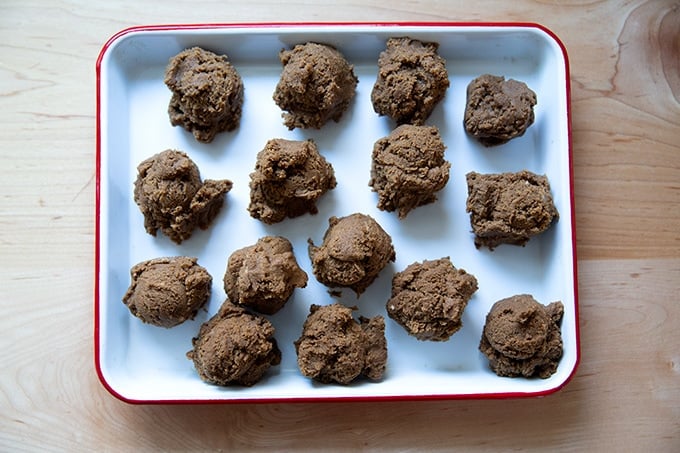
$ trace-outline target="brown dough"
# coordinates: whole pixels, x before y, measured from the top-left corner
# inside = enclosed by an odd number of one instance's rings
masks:
[[[468,190],[466,211],[470,213],[471,226],[475,235],[475,244],[477,248],[485,246],[492,250],[500,244],[525,245],[530,238],[547,230],[559,217],[550,192],[550,186],[546,177],[524,170],[517,173],[485,174],[471,172],[466,175]]]
[[[469,300],[478,287],[476,278],[462,269],[456,269],[448,257],[430,261],[426,260],[421,263],[412,263],[404,271],[396,273],[392,282],[392,296],[386,305],[388,315],[403,327],[410,334],[421,340],[446,341],[463,326],[461,318]]]
[[[378,380],[382,378],[386,366],[387,356],[387,345],[384,332],[385,328],[384,319],[381,315],[369,319],[361,317],[357,323],[352,316],[352,309],[337,303],[324,306],[312,305],[308,316],[304,324],[301,336],[295,343],[299,369],[303,375],[323,383],[331,383],[348,384],[362,375],[372,380]]]
[[[200,308],[209,300],[212,278],[205,268],[197,264],[197,258],[180,256],[159,258],[153,259],[136,264],[131,270],[131,283],[123,298],[123,302],[134,316],[140,319],[145,323],[168,328],[178,325],[189,319],[193,319]]]
[[[498,376],[519,377],[517,376],[547,378],[555,373],[563,351],[560,325],[564,310],[562,302],[554,302],[546,307],[537,302],[531,295],[523,294],[500,300],[493,305],[487,316],[479,348],[487,357],[491,368]]]
[[[270,139],[264,149],[258,153],[255,170],[250,176],[250,202],[248,210],[251,216],[268,224],[273,224],[288,218],[297,217],[307,213],[317,214],[316,200],[337,185],[332,166],[319,154],[317,146],[312,140],[298,141],[279,139]]]
[[[359,295],[376,279],[380,271],[391,261],[395,261],[395,253],[391,238],[373,218],[367,215],[356,213],[346,217],[338,218],[334,216],[329,219],[329,227],[325,233],[322,245],[317,247],[309,240],[309,255],[312,262],[313,272],[319,282],[330,287],[349,287]]]
[[[354,73],[353,68],[339,51],[328,45],[316,43],[297,44],[292,50],[282,50],[279,55],[283,68],[281,76],[273,95],[274,102],[287,113],[283,113],[284,124],[290,129],[299,128],[314,128],[319,129],[330,120],[339,121],[342,115],[347,109],[354,95],[358,80]]]
[[[138,174],[134,187],[134,199],[144,216],[144,224],[147,232],[155,236],[158,228],[176,244],[190,238],[195,228],[206,229],[218,213],[224,202],[224,196],[232,187],[232,182],[228,180],[208,180],[201,182],[199,169],[186,153],[175,150],[166,150],[143,161],[137,168]]]
[[[216,315],[202,325],[197,336],[192,340],[193,348],[186,355],[192,361],[202,381],[223,386],[237,385],[252,386],[260,380],[271,366],[280,364],[281,354],[274,336],[275,329],[269,321],[260,315],[252,314],[226,300]]]
[[[534,113],[533,108],[537,102],[536,94],[524,83],[511,79],[506,81],[504,77],[485,74],[471,81],[467,88],[467,100],[464,118],[464,126],[466,131],[477,138],[484,146],[493,146],[503,144],[516,137],[523,135],[528,127],[534,122]]]
[[[289,299],[296,287],[302,288],[306,286],[308,278],[306,273],[300,268],[293,253],[292,245],[286,238],[278,236],[266,236],[259,239],[256,244],[237,250],[229,257],[227,269],[224,278],[224,288],[229,298],[233,303],[246,306],[258,312],[270,315],[279,311]]]
[[[404,124],[398,127],[387,136],[378,140],[374,145],[372,157],[371,177],[369,184],[378,195],[378,208],[385,211],[398,211],[399,218],[404,218],[412,209],[436,201],[436,192],[444,188],[449,178],[450,163],[444,160],[445,146],[442,141],[438,129],[433,126],[417,126]]]
[[[225,55],[218,55],[195,46],[180,53],[171,59],[165,73],[165,83],[173,93],[168,108],[170,120],[173,126],[181,126],[201,142],[210,143],[218,133],[233,130],[239,125],[244,97],[244,87],[241,77]]]
[[[438,44],[433,42],[424,42],[406,37],[388,39],[385,51],[381,52],[378,62],[378,75],[371,94],[374,111],[380,115],[388,115],[398,124],[407,124],[422,125],[431,114],[435,107],[443,98],[450,84],[445,60],[437,54]]]

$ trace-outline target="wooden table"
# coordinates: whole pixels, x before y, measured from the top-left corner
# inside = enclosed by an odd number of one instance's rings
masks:
[[[2,308],[0,320],[0,450],[163,450],[332,449],[439,450],[554,449],[594,451],[680,451],[680,2],[672,0],[591,1],[405,1],[327,2],[306,0],[287,2],[204,2],[203,7],[178,1],[152,2],[30,1],[3,1],[0,22],[0,237]],[[104,42],[120,29],[137,24],[270,21],[407,21],[534,21],[549,27],[563,40],[569,52],[572,78],[573,149],[579,266],[582,361],[575,377],[563,390],[546,398],[518,400],[198,406],[132,406],[116,400],[99,384],[92,360],[95,113],[95,60]]]

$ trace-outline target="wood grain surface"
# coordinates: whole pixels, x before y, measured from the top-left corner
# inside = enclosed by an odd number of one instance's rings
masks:
[[[416,451],[455,450],[680,451],[680,2],[672,0],[414,1],[226,1],[180,2],[3,0],[0,9],[0,276],[2,311],[0,318],[0,451],[98,451],[363,450]],[[116,400],[100,385],[94,369],[92,340],[94,244],[95,60],[105,40],[121,29],[140,24],[262,21],[532,21],[550,27],[567,46],[571,63],[574,182],[579,263],[582,361],[575,377],[565,388],[550,397],[520,400],[189,406],[132,406]]]

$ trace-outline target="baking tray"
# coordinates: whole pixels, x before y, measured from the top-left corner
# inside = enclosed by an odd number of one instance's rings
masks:
[[[539,396],[560,390],[575,372],[579,358],[576,257],[570,137],[569,74],[566,50],[554,34],[536,23],[458,23],[336,24],[244,24],[147,26],[125,29],[106,42],[97,60],[96,251],[94,318],[95,362],[100,381],[115,397],[134,403],[263,402],[477,398]],[[389,37],[404,36],[440,43],[439,52],[446,60],[451,87],[426,124],[438,126],[447,148],[446,157],[452,164],[450,179],[436,203],[415,209],[405,220],[376,208],[377,196],[368,185],[372,144],[396,127],[392,121],[373,112],[369,96],[377,74],[377,59]],[[292,243],[299,263],[310,277],[308,287],[297,290],[283,310],[270,317],[283,355],[281,364],[271,369],[262,381],[251,387],[221,387],[202,383],[186,355],[201,323],[215,313],[225,298],[222,280],[229,254],[267,234],[286,236]],[[384,377],[380,382],[361,380],[347,386],[319,384],[299,374],[293,342],[298,338],[310,304],[327,304],[336,300],[357,308],[357,316],[385,315],[389,356]],[[178,246],[159,233],[157,238],[147,234],[132,192],[138,162],[167,148],[183,149],[196,162],[204,179],[230,178],[235,184],[213,225]],[[470,171],[485,173],[523,170],[548,175],[560,219],[552,228],[523,247],[503,245],[492,251],[475,248],[465,205],[467,193],[465,174]],[[543,304],[560,299],[566,308],[562,325],[564,355],[555,374],[547,379],[501,378],[492,373],[477,347],[486,314],[496,300],[519,293],[530,293]],[[245,101],[239,129],[221,134],[210,144],[199,144],[190,133],[170,125],[166,109],[171,94],[162,81],[168,59],[192,45],[227,54],[245,81]],[[335,45],[354,66],[359,82],[355,99],[338,124],[331,122],[320,130],[287,130],[271,97],[281,72],[278,51],[309,40]],[[272,138],[313,139],[336,172],[338,186],[319,201],[319,214],[304,216],[268,226],[248,216],[249,173],[253,171],[256,153]],[[413,262],[444,257],[478,277],[479,285],[463,316],[464,327],[444,343],[417,341],[386,315],[392,275]],[[342,216],[359,211],[373,216],[393,238],[397,257],[359,299],[349,290],[336,299],[314,278],[307,253],[308,237],[320,244],[330,216]],[[177,255],[195,256],[213,277],[211,299],[193,320],[168,330],[148,325],[131,316],[121,299],[130,282],[129,267],[148,258]],[[536,121],[523,136],[497,148],[485,148],[465,134],[462,124],[467,83],[485,72],[525,81],[537,94]]]

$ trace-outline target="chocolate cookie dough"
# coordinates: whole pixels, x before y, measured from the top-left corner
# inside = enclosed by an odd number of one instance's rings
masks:
[[[299,267],[294,255],[292,246],[288,239],[278,236],[266,236],[259,239],[256,244],[236,250],[229,258],[226,272],[224,276],[224,288],[231,302],[251,308],[258,312],[271,315],[279,311],[289,299],[296,287],[302,288],[306,286],[308,278],[306,273]]]
[[[134,316],[149,324],[169,328],[194,318],[199,309],[209,300],[212,278],[205,268],[197,264],[197,258],[180,256],[153,259],[136,264],[131,270],[131,283],[123,298],[123,302]]]
[[[405,218],[412,209],[435,201],[437,192],[445,186],[449,178],[450,163],[444,159],[445,146],[436,127],[432,126],[418,126],[405,124],[398,127],[387,136],[378,140],[374,145],[372,157],[371,177],[369,184],[378,195],[378,208],[385,211],[398,211],[399,218]]]
[[[392,296],[386,305],[388,315],[403,327],[410,334],[419,340],[446,341],[463,326],[461,318],[469,300],[478,287],[476,278],[462,269],[456,269],[448,257],[436,260],[410,264],[405,270],[394,275],[392,283]]]
[[[518,376],[547,378],[555,373],[563,352],[560,324],[563,316],[564,308],[562,302],[554,302],[546,306],[541,305],[532,296],[524,294],[500,300],[493,305],[487,316],[479,348],[488,358],[491,369],[499,376],[518,377]]]
[[[438,44],[433,42],[424,42],[406,37],[388,39],[385,51],[381,52],[378,62],[378,75],[371,94],[374,111],[380,115],[390,116],[397,124],[407,124],[422,125],[443,98],[450,84],[445,60],[437,54]]]
[[[299,369],[303,375],[323,383],[331,383],[348,384],[362,375],[372,380],[378,380],[382,378],[386,366],[387,356],[387,348],[384,319],[381,315],[368,319],[361,316],[358,323],[352,316],[352,309],[337,303],[324,306],[312,305],[308,316],[304,324],[301,336],[295,343]]]
[[[511,79],[506,81],[504,77],[486,74],[471,81],[467,88],[467,101],[464,116],[464,126],[466,131],[475,137],[486,146],[493,146],[503,144],[516,137],[523,135],[528,127],[534,122],[534,113],[533,108],[537,102],[536,94],[522,82]]]
[[[278,56],[284,68],[273,95],[274,102],[284,111],[282,115],[285,124],[289,129],[300,128],[314,128],[319,129],[331,119],[338,122],[354,97],[358,80],[354,73],[353,68],[339,51],[328,45],[316,43],[297,44],[292,50],[282,50]]]
[[[310,239],[308,251],[313,267],[313,272],[319,282],[330,287],[349,287],[359,295],[376,279],[379,273],[389,262],[395,260],[395,253],[391,238],[373,218],[367,215],[356,213],[346,217],[338,218],[334,216],[329,219],[329,227],[325,233],[321,247],[316,247]]]
[[[332,166],[319,154],[317,146],[312,140],[294,141],[277,138],[269,140],[264,149],[258,152],[255,170],[250,176],[250,202],[248,210],[251,216],[268,224],[273,224],[288,218],[297,217],[307,213],[317,214],[316,201],[329,190],[337,185]]]
[[[224,196],[232,187],[232,182],[228,180],[209,180],[201,181],[199,170],[195,163],[183,152],[175,150],[166,150],[141,162],[137,168],[138,175],[134,185],[134,200],[144,216],[144,225],[147,232],[155,237],[158,228],[176,244],[190,238],[195,228],[207,229],[210,224],[224,203]]]
[[[183,51],[171,59],[166,69],[164,82],[172,92],[168,110],[172,126],[181,126],[201,142],[210,143],[218,133],[233,130],[239,125],[244,97],[244,87],[241,77],[225,55],[218,55],[198,47],[194,47]]]
[[[485,246],[492,250],[500,244],[525,245],[530,238],[547,230],[559,217],[550,192],[550,186],[547,178],[524,170],[517,173],[485,174],[471,172],[466,175],[468,190],[466,211],[470,213],[470,221],[475,237],[475,244],[477,248]]]
[[[223,386],[239,385],[251,386],[260,381],[269,368],[280,363],[281,353],[273,336],[275,329],[268,320],[261,316],[250,313],[226,300],[216,315],[201,326],[197,337],[192,340],[193,348],[187,353],[187,357],[194,362],[195,369],[203,381]]]

